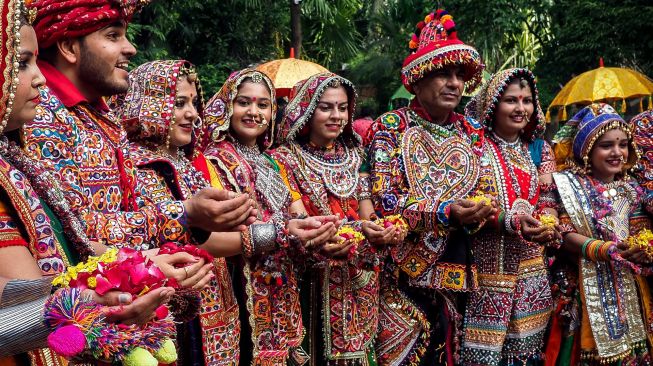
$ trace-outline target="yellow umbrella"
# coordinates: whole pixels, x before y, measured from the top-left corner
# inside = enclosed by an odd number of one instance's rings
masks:
[[[260,65],[256,69],[266,74],[272,80],[278,96],[288,96],[292,88],[297,82],[308,78],[316,74],[330,71],[320,65],[315,63],[294,58],[294,49],[291,49],[290,58],[274,60]]]
[[[572,104],[588,104],[599,101],[605,101],[622,100],[622,112],[626,112],[626,108],[625,99],[649,96],[653,93],[653,81],[646,76],[634,70],[625,68],[604,67],[602,58],[599,68],[589,71],[577,76],[567,83],[554,99],[549,107],[547,111],[547,120],[550,120],[550,107],[562,107],[562,119],[567,120],[565,107]],[[651,108],[651,100],[649,97],[649,108]]]

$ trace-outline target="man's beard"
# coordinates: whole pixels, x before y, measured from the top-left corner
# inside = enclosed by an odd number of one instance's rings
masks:
[[[103,96],[110,96],[127,92],[128,86],[127,82],[122,83],[116,82],[111,79],[115,66],[107,64],[99,57],[93,54],[83,41],[80,44],[80,56],[79,73],[80,78],[85,84],[93,86],[96,92]]]

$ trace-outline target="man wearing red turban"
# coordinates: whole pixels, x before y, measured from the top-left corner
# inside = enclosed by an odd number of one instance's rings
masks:
[[[126,92],[128,88],[128,63],[137,50],[126,38],[127,24],[134,13],[150,0],[38,0],[33,3],[38,12],[34,26],[40,46],[40,67],[46,79],[46,87],[41,92],[41,100],[35,120],[24,127],[26,150],[56,173],[58,179],[67,185],[66,194],[73,209],[82,219],[90,239],[104,244],[126,246],[142,250],[150,248],[152,242],[203,242],[208,236],[206,231],[228,231],[254,220],[255,211],[247,195],[237,197],[231,192],[208,188],[186,201],[173,201],[147,205],[139,209],[136,201],[134,167],[127,148],[125,132],[105,102],[104,97]]]

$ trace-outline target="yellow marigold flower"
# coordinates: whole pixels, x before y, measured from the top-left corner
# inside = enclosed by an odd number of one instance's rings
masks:
[[[556,224],[556,220],[554,215],[548,214],[544,214],[539,216],[539,220],[542,225],[549,228],[553,228]]]
[[[467,199],[475,203],[479,203],[479,202],[485,205],[491,205],[491,200],[482,192],[478,192],[473,196],[472,196]]]

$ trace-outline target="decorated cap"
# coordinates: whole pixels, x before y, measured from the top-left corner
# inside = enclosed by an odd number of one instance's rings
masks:
[[[34,26],[40,48],[48,48],[61,39],[82,37],[105,27],[117,21],[122,20],[129,22],[134,14],[152,0],[37,0],[31,5],[37,9],[38,13]]]
[[[626,162],[626,166],[630,167],[634,166],[637,161],[639,155],[639,151],[632,138],[633,129],[609,104],[603,103],[594,103],[583,108],[560,129],[554,138],[556,158],[560,166],[564,162],[566,167],[572,165],[568,162],[572,160],[578,164],[582,162],[584,168],[589,166],[590,153],[596,141],[607,132],[614,129],[621,129],[626,133],[630,142],[628,161]]]
[[[534,74],[527,69],[521,68],[512,68],[498,72],[491,76],[489,80],[483,84],[480,90],[468,103],[465,108],[465,115],[473,118],[482,123],[487,127],[491,127],[495,123],[494,119],[497,108],[505,91],[513,80],[518,79],[526,80],[531,89],[533,97],[534,111],[524,131],[523,137],[529,141],[531,141],[543,134],[546,124],[543,112],[540,105],[539,99],[539,95]]]
[[[221,88],[206,104],[204,115],[204,122],[207,132],[207,137],[210,141],[206,141],[206,145],[211,141],[216,142],[224,141],[229,134],[230,121],[233,114],[233,110],[234,102],[238,94],[238,89],[241,84],[248,80],[255,83],[264,83],[270,92],[271,105],[272,109],[270,125],[259,143],[260,149],[268,149],[272,144],[275,131],[275,118],[277,107],[275,89],[271,80],[266,74],[250,68],[237,71],[232,73]]]
[[[192,77],[197,90],[199,102],[198,112],[201,116],[203,107],[201,86],[193,65],[185,60],[150,61],[131,71],[129,75],[129,88],[126,94],[112,98],[112,106],[117,116],[121,119],[128,136],[131,141],[143,143],[150,146],[162,146],[168,142],[170,131],[175,122],[175,104],[177,96],[178,83],[181,76]],[[201,139],[202,128],[200,124],[194,127],[192,144],[186,147],[187,156],[191,157],[194,153],[193,148],[197,141]]]
[[[348,120],[344,128],[343,135],[356,143],[360,143],[360,137],[353,132],[353,120],[357,95],[354,85],[349,80],[331,72],[325,72],[311,76],[307,79],[300,81],[291,89],[290,100],[286,107],[282,123],[279,129],[278,143],[283,143],[289,141],[294,141],[301,135],[307,133],[308,125],[314,113],[316,107],[324,92],[330,87],[337,87],[341,86],[347,91],[348,97]]]
[[[441,69],[449,65],[462,65],[465,71],[465,93],[472,93],[482,80],[482,72],[485,66],[482,64],[480,56],[476,49],[463,43],[457,36],[457,29],[452,17],[446,10],[440,9],[424,17],[426,18],[418,23],[409,43],[411,53],[404,61],[402,68],[402,81],[407,90],[413,93],[412,85],[434,70]]]

